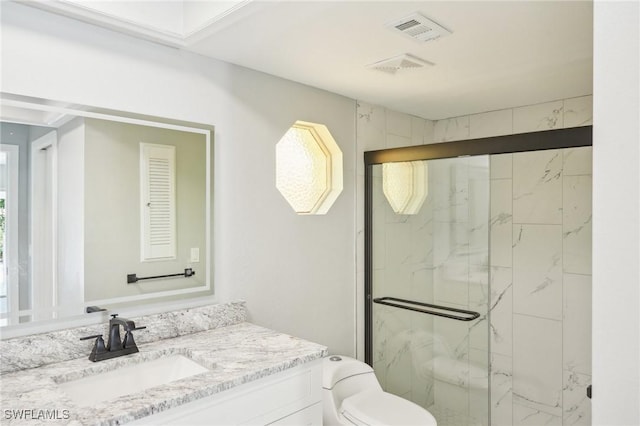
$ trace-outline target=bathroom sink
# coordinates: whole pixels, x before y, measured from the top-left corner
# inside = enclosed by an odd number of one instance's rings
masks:
[[[210,370],[183,355],[174,354],[171,355],[130,365],[123,366],[113,370],[99,373],[78,379],[62,383],[58,385],[76,404],[83,406],[90,406],[96,403],[114,399],[120,396],[134,394],[158,386],[209,371]]]

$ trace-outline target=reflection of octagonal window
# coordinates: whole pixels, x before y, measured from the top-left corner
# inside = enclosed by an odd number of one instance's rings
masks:
[[[342,191],[342,153],[326,126],[309,122],[297,121],[285,134],[276,145],[276,186],[287,201],[298,214],[325,214]]]
[[[412,162],[383,163],[383,192],[394,212],[398,214],[409,215],[417,214],[422,206],[427,196],[427,166],[425,162],[419,161]]]

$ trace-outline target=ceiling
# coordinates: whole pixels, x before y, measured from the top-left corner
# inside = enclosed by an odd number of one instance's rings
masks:
[[[205,20],[199,10],[188,12],[193,16],[200,16],[197,30],[171,33],[148,22],[133,24],[130,17],[118,27],[116,15],[102,13],[90,15],[86,12],[88,1],[74,0],[85,5],[81,14],[68,9],[64,14],[135,35],[357,99],[429,119],[439,119],[592,94],[593,3],[589,1],[348,1],[281,1],[169,2],[163,4],[217,4],[213,14]],[[432,41],[419,42],[385,25],[418,11],[449,30],[451,34]],[[368,68],[367,65],[402,54],[408,54],[434,65],[400,70],[394,74]],[[162,3],[158,2],[132,2],[149,8]],[[57,1],[68,6],[72,1]]]

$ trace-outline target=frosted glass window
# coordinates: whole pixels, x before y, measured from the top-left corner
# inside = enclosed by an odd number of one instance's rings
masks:
[[[342,153],[325,125],[297,121],[285,134],[276,145],[276,187],[295,211],[299,214],[322,214],[326,213],[342,190]]]
[[[141,211],[142,215],[141,250],[141,261],[176,259],[176,227],[175,182],[176,177],[175,162],[175,146],[140,143],[141,169]]]
[[[383,192],[390,205],[395,213],[406,215],[410,215],[417,214],[425,201],[428,192],[427,175],[427,166],[425,162],[419,161],[413,162],[383,163]]]

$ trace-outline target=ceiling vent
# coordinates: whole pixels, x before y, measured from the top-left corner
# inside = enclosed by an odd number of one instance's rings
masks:
[[[387,24],[387,27],[395,31],[399,31],[406,36],[419,41],[423,42],[436,39],[450,34],[452,33],[435,22],[418,13],[415,13],[411,15],[399,20]]]
[[[367,66],[367,68],[373,69],[391,74],[394,74],[401,70],[422,68],[426,66],[431,66],[433,64],[409,54],[403,54],[397,56],[376,62]]]

